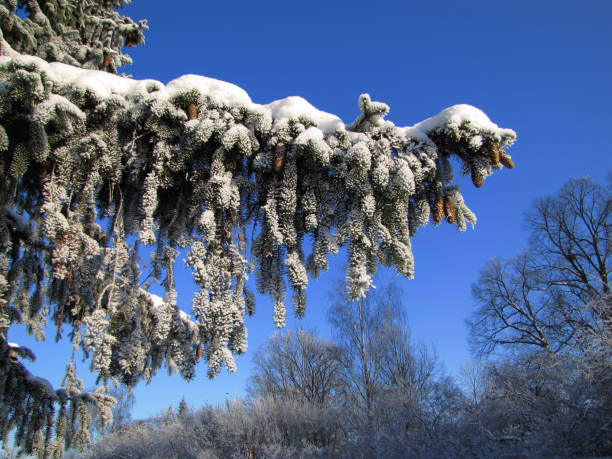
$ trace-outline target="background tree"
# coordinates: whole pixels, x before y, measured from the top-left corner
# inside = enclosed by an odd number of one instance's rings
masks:
[[[64,440],[64,393],[51,389],[12,361],[6,337],[11,324],[22,323],[41,340],[46,320],[54,322],[60,336],[67,329],[75,349],[81,348],[91,360],[91,367],[105,383],[114,378],[130,386],[152,377],[163,365],[189,379],[202,356],[212,378],[222,368],[235,369],[234,354],[246,350],[245,314],[254,312],[254,297],[245,284],[249,266],[255,266],[258,290],[274,299],[274,319],[280,327],[285,321],[286,282],[291,287],[296,315],[304,314],[308,277],[328,268],[327,256],[348,245],[347,292],[352,301],[364,297],[379,263],[395,267],[402,274],[412,277],[413,267],[410,238],[431,219],[437,225],[444,219],[463,230],[476,220],[454,182],[449,157],[457,157],[478,188],[492,171],[514,166],[504,149],[513,144],[515,132],[495,126],[478,108],[456,105],[410,128],[401,128],[384,119],[390,108],[364,94],[359,99],[361,114],[351,125],[318,110],[300,98],[289,98],[263,106],[254,104],[243,90],[225,82],[187,75],[165,85],[152,80],[136,81],[85,68],[112,70],[126,61],[120,54],[121,45],[140,44],[145,23],[136,24],[112,11],[121,1],[92,0],[83,2],[2,0],[0,15],[0,82],[0,260],[0,330],[5,409],[0,434],[27,425],[25,437],[17,436],[27,451],[59,452],[51,443]],[[198,288],[192,303],[193,319],[177,309],[173,262],[183,249]],[[87,403],[110,404],[106,395],[84,396],[73,383],[66,399],[77,404],[67,412],[81,446],[86,443],[90,424]],[[40,424],[23,415],[29,408],[20,388],[43,409]],[[155,245],[150,265],[142,264],[139,246]],[[160,283],[166,292],[163,300],[146,293],[151,283]],[[312,236],[312,255],[305,258],[303,242]],[[25,21],[14,14],[19,6],[25,7]],[[52,426],[55,405],[60,407],[54,432]],[[66,381],[74,381],[73,366],[69,366]]]
[[[405,429],[430,427],[448,411],[449,407],[442,403],[442,399],[451,400],[450,393],[456,389],[442,374],[434,352],[425,345],[413,345],[405,315],[401,291],[392,281],[369,292],[366,297],[352,302],[341,288],[333,294],[329,315],[335,339],[343,350],[342,388],[341,392],[347,418],[353,422],[355,428],[362,432],[379,429],[383,426],[400,425]]]
[[[527,225],[531,232],[530,251],[506,261],[495,259],[487,264],[473,290],[478,307],[469,323],[475,350],[482,354],[498,350],[509,352],[513,358],[489,363],[473,382],[479,395],[472,400],[466,421],[485,426],[487,435],[495,441],[512,443],[526,451],[537,447],[540,455],[608,455],[612,449],[612,420],[609,415],[612,398],[612,349],[610,345],[612,297],[609,293],[612,195],[610,189],[584,178],[567,182],[556,196],[538,200],[527,215]]]
[[[298,330],[275,335],[258,351],[253,360],[253,369],[247,390],[253,397],[269,397],[279,400],[290,400],[321,405],[326,405],[332,402],[340,386],[340,375],[342,354],[340,348],[327,340],[317,337],[315,333],[302,330]]]
[[[177,416],[185,418],[189,413],[190,413],[191,409],[183,397],[180,402],[177,411]]]
[[[471,403],[468,410],[461,414],[461,422],[464,428],[480,430],[492,443],[541,456],[567,455],[574,456],[607,456],[612,450],[611,433],[612,427],[611,409],[612,355],[608,336],[591,340],[593,347],[583,352],[560,354],[524,353],[511,360],[492,362],[487,366],[481,383],[484,388],[477,403]],[[602,346],[603,342],[609,342],[607,347]]]
[[[568,347],[576,347],[587,333],[595,332],[607,323],[602,301],[610,292],[609,282],[612,267],[612,196],[610,189],[595,183],[588,178],[569,181],[556,196],[538,200],[527,215],[527,226],[531,234],[529,251],[508,260],[492,259],[483,269],[479,280],[473,287],[473,294],[478,307],[469,323],[473,345],[479,352],[488,353],[502,345],[536,348],[551,353],[557,353]]]
[[[383,292],[377,291],[371,292],[364,298],[352,302],[343,289],[338,289],[332,298],[332,302],[328,314],[335,338],[344,351],[343,370],[345,404],[349,406],[360,407],[366,415],[368,422],[372,423],[374,406],[382,391],[383,377],[394,378],[398,368],[404,362],[398,361],[405,357],[404,353],[393,348],[393,344],[404,344],[395,342],[398,321],[402,323],[403,315],[402,306],[397,287],[391,285]],[[386,357],[398,357],[397,361],[393,360],[387,361]]]
[[[612,248],[612,175],[608,187],[595,183],[588,177],[570,181],[563,186],[556,196],[539,199],[528,213],[526,222],[531,234],[530,248],[538,257],[538,268],[548,274],[548,284],[557,295],[570,297],[564,301],[585,305],[610,292],[610,279]]]
[[[489,385],[488,377],[489,373],[486,362],[479,360],[474,360],[467,362],[461,367],[458,379],[459,384],[465,395],[467,400],[470,404],[475,405],[481,401],[485,394]]]

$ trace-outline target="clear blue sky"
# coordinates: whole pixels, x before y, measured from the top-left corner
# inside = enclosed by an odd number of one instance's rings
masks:
[[[381,2],[377,5],[370,1],[298,2],[277,1],[181,2],[177,8],[159,0],[135,0],[122,11],[135,20],[149,19],[146,46],[129,50],[135,65],[122,70],[138,79],[153,78],[165,83],[184,74],[195,73],[231,82],[245,88],[254,102],[263,104],[292,95],[303,96],[319,109],[339,115],[348,124],[358,115],[357,98],[363,91],[391,106],[389,119],[399,126],[412,125],[453,104],[466,103],[480,108],[499,126],[516,130],[519,139],[509,151],[517,167],[494,175],[477,191],[468,179],[459,178],[466,201],[479,218],[476,228],[461,234],[449,225],[423,228],[412,241],[416,262],[415,280],[396,279],[404,291],[404,303],[415,340],[433,344],[448,372],[454,374],[470,356],[465,325],[473,306],[470,289],[485,261],[494,256],[511,256],[526,247],[523,214],[538,197],[554,194],[566,180],[589,175],[601,183],[612,168],[612,143],[609,138],[612,121],[612,2],[605,0],[579,2],[557,0],[498,2],[493,1]],[[248,319],[249,353],[237,359],[238,372],[208,381],[204,364],[199,369],[197,379],[187,384],[177,376],[158,375],[149,386],[138,385],[134,417],[152,416],[171,403],[176,407],[183,396],[191,406],[222,402],[225,396],[243,395],[253,353],[274,331],[270,301],[260,298],[256,318]],[[323,336],[329,333],[326,317],[328,291],[341,275],[342,257],[334,258],[330,272],[310,284],[308,309],[304,320],[289,319],[288,328],[302,326],[317,329]],[[67,347],[47,343],[31,345],[40,358],[28,367],[58,386],[68,354]],[[189,312],[192,288],[188,275],[179,278],[179,305]],[[19,330],[9,338],[27,344]]]

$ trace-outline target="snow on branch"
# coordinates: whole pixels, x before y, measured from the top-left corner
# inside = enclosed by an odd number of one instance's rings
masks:
[[[104,378],[119,377],[129,385],[151,377],[162,364],[190,379],[200,356],[207,361],[211,378],[222,368],[235,369],[233,355],[247,350],[244,316],[254,311],[254,296],[245,283],[254,264],[257,289],[274,300],[274,321],[283,326],[288,286],[296,315],[305,314],[307,279],[328,268],[328,257],[344,245],[348,246],[347,290],[353,300],[365,296],[379,263],[390,266],[410,278],[415,270],[410,241],[420,226],[445,220],[462,231],[477,221],[455,184],[450,157],[455,156],[478,188],[493,171],[515,165],[504,150],[514,142],[515,132],[497,127],[482,111],[467,105],[456,105],[414,126],[398,127],[385,118],[390,108],[364,94],[359,97],[360,116],[350,125],[299,97],[290,97],[263,105],[254,103],[245,91],[232,84],[196,75],[186,75],[166,84],[153,80],[133,80],[101,71],[84,69],[14,52],[4,41],[0,65],[0,173],[2,177],[0,227],[6,241],[0,254],[0,295],[14,313],[1,324],[20,319],[35,328],[49,310],[42,305],[49,300],[54,306],[53,321],[85,328],[75,341],[91,354],[92,368]],[[181,248],[189,248],[186,261],[199,288],[192,301],[192,319],[175,306],[174,262]],[[165,288],[164,302],[140,289],[143,265],[137,254],[139,244],[155,244],[149,276]],[[23,244],[23,251],[10,250],[14,244]]]

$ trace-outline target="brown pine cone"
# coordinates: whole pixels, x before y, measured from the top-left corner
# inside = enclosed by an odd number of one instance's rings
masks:
[[[447,198],[446,201],[446,218],[447,222],[453,224],[456,220],[456,208],[455,203],[451,200]]]
[[[514,169],[515,165],[510,155],[502,151],[500,157],[500,162],[506,167],[510,169]]]
[[[277,144],[275,151],[273,167],[275,172],[279,172],[282,168],[284,164],[286,154],[283,141],[282,143]]]
[[[471,170],[471,175],[472,181],[474,185],[476,188],[480,188],[482,185],[485,178],[485,174],[483,174],[480,168],[475,165],[472,165]]]
[[[197,118],[198,114],[196,106],[194,104],[190,104],[187,108],[188,121],[189,120],[193,120]]]
[[[132,46],[136,46],[137,42],[137,38],[138,36],[137,32],[133,31],[125,34],[125,46],[132,47]]]
[[[494,166],[497,166],[500,162],[501,151],[497,145],[491,142],[488,142],[486,146],[489,154],[489,158],[491,162]]]
[[[436,200],[433,211],[433,219],[435,223],[435,224],[439,224],[441,221],[444,215],[444,198],[440,195]]]

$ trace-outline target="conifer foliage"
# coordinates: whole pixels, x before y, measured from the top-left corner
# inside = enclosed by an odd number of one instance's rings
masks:
[[[461,230],[476,220],[454,183],[450,157],[455,156],[478,188],[491,171],[514,165],[504,149],[512,144],[516,134],[493,123],[478,109],[462,104],[411,127],[398,127],[384,119],[390,108],[364,94],[359,97],[360,115],[350,126],[296,96],[259,106],[239,87],[208,78],[188,74],[165,85],[153,80],[137,81],[111,74],[130,60],[120,50],[143,42],[144,20],[137,24],[113,11],[122,1],[4,0],[0,2],[0,183],[0,311],[2,408],[1,431],[5,435],[13,425],[29,425],[37,444],[22,442],[28,452],[50,446],[54,403],[60,407],[55,434],[61,440],[65,427],[65,400],[72,400],[70,424],[86,431],[87,420],[75,393],[54,391],[45,384],[18,386],[25,394],[20,400],[14,396],[16,372],[28,382],[34,377],[14,359],[5,335],[11,324],[22,323],[40,339],[48,319],[55,323],[59,335],[67,326],[74,345],[91,357],[91,367],[105,382],[115,377],[131,387],[143,378],[148,381],[163,364],[191,379],[196,362],[204,356],[211,378],[223,368],[235,369],[233,354],[246,350],[245,315],[255,312],[254,295],[246,286],[247,274],[254,270],[258,290],[274,299],[274,319],[278,326],[285,324],[286,283],[291,290],[295,314],[305,314],[307,279],[328,268],[328,257],[345,244],[348,248],[347,289],[350,299],[364,298],[378,264],[389,265],[411,278],[414,268],[410,238],[431,219],[436,225],[445,219]],[[199,288],[192,300],[192,318],[178,309],[174,277],[174,261],[182,250]],[[50,419],[37,428],[28,417],[34,404]],[[163,300],[146,292],[151,282],[161,283],[166,292]],[[155,246],[150,262],[141,262],[139,248],[143,245]],[[17,7],[25,7],[26,20],[15,15]]]
[[[77,2],[66,0],[7,0],[0,3],[0,18],[3,36],[15,51],[25,54],[38,56],[50,62],[61,62],[88,69],[103,70],[115,73],[117,68],[132,63],[130,57],[121,53],[122,46],[136,46],[144,43],[143,30],[147,28],[145,20],[136,24],[129,18],[120,16],[114,9],[123,6],[123,0],[86,0]],[[17,8],[24,8],[27,15],[25,21],[16,15]]]

